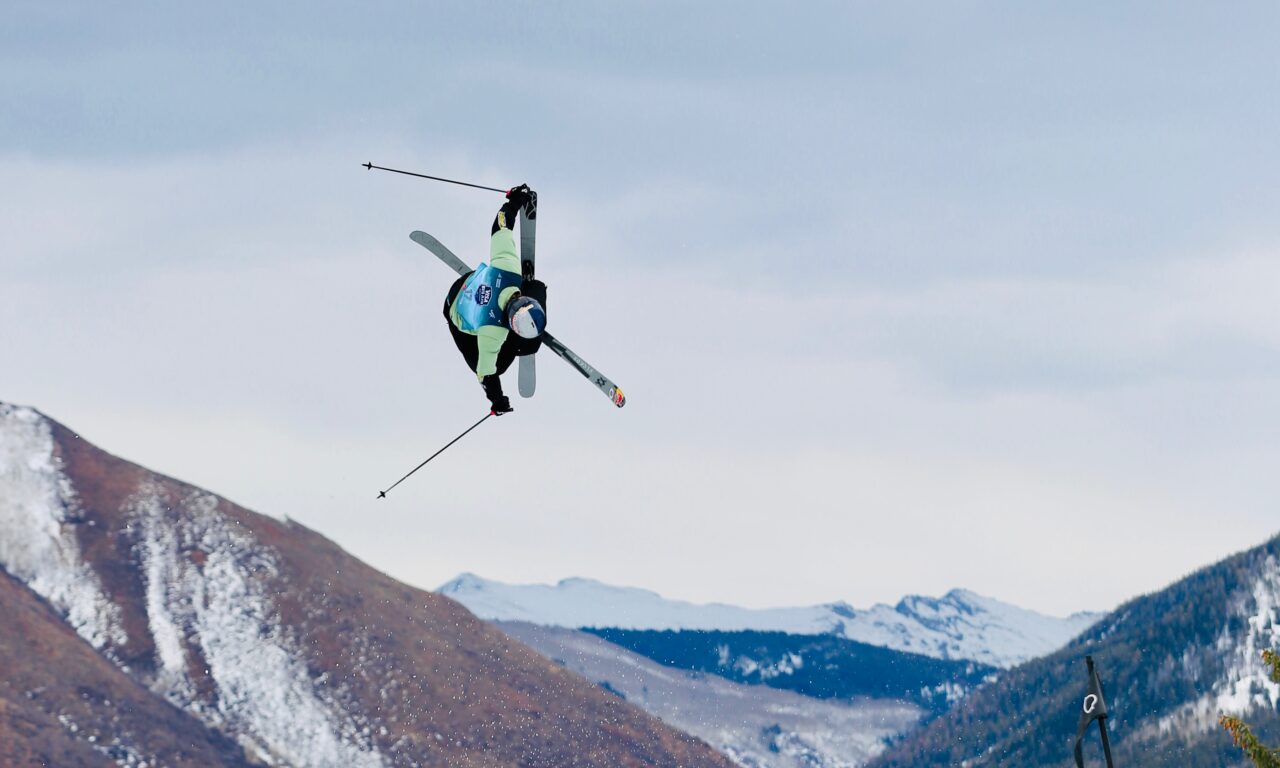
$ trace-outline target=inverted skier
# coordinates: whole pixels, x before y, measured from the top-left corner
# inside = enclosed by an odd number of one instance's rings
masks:
[[[524,278],[512,228],[522,207],[536,205],[536,193],[523,184],[508,191],[505,202],[498,212],[491,227],[490,260],[454,282],[445,299],[443,313],[455,344],[478,379],[495,415],[501,415],[513,411],[509,400],[503,393],[500,376],[507,371],[516,357],[535,354],[542,345],[541,336],[546,326],[546,285],[539,280]]]

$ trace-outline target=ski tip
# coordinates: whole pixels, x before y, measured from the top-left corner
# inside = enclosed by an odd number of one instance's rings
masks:
[[[612,399],[616,407],[621,408],[625,406],[626,402],[626,398],[621,388],[615,387]]]

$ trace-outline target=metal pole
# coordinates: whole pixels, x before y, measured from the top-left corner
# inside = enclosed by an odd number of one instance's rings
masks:
[[[450,179],[374,165],[367,161],[363,166],[367,169],[377,169],[422,178],[491,191],[497,192],[505,194],[508,190],[501,189]]]
[[[410,476],[416,472],[437,456],[444,452],[446,449],[455,443],[486,420],[496,414],[492,411],[478,421],[435,453],[397,481],[385,490],[379,492],[378,498],[385,498],[387,493],[393,489]]]

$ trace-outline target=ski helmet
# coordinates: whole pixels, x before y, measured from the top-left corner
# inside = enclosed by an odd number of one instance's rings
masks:
[[[511,302],[507,309],[508,326],[521,338],[531,339],[537,338],[545,330],[546,322],[546,316],[543,308],[537,300],[526,296],[520,296]]]

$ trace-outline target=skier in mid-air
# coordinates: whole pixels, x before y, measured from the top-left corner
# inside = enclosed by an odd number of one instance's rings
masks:
[[[513,411],[509,400],[503,393],[500,376],[506,372],[516,357],[535,354],[542,345],[541,336],[546,326],[546,285],[538,280],[525,278],[512,231],[521,208],[536,210],[536,193],[523,184],[508,191],[491,227],[490,261],[456,280],[449,290],[444,303],[444,316],[455,344],[480,382],[494,414],[501,415]]]
[[[490,412],[377,495],[380,499],[492,416],[512,412],[509,399],[503,394],[500,377],[520,356],[519,391],[524,398],[533,396],[536,386],[535,352],[545,346],[585,378],[620,409],[627,401],[620,387],[546,330],[546,285],[535,279],[537,196],[526,184],[505,191],[506,201],[499,210],[491,228],[490,261],[473,269],[428,232],[414,230],[409,238],[432,253],[461,278],[454,282],[444,300],[443,315],[456,346],[478,379],[491,405]],[[365,163],[363,167],[501,193],[502,189],[441,177]],[[520,238],[518,252],[513,229],[518,226]]]

